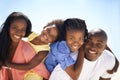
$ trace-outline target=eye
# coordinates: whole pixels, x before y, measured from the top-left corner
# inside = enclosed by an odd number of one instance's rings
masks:
[[[69,37],[70,40],[73,40],[73,37]]]
[[[101,48],[103,45],[100,43],[98,43],[96,44],[98,48]]]
[[[49,28],[48,27],[47,32],[50,34],[51,29]]]
[[[17,31],[17,27],[13,25],[12,27],[11,25],[11,29]]]
[[[78,39],[80,40],[78,41],[84,41],[84,38],[82,37]]]
[[[91,39],[89,37],[86,42],[87,45],[93,45],[93,43]]]
[[[26,32],[26,29],[22,29],[24,30],[21,30],[21,32]]]

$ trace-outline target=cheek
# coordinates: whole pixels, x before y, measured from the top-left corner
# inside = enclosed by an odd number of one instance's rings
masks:
[[[80,45],[83,45],[84,43],[84,41],[80,42]]]
[[[71,40],[66,40],[67,44],[70,45],[73,43]]]
[[[23,38],[26,34],[26,32],[22,32],[22,33]]]
[[[99,55],[98,53],[99,56],[103,53],[104,49],[102,48],[103,49],[98,49],[98,51]]]
[[[10,30],[9,32],[9,36],[12,37],[12,35],[16,34],[15,33],[15,31],[14,30]]]
[[[52,39],[47,40],[50,42],[48,43],[53,43],[55,41]]]

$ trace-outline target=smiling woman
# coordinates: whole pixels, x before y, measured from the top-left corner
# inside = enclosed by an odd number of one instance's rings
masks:
[[[5,62],[8,61],[12,62],[13,61],[17,62],[21,62],[22,58],[20,58],[20,56],[21,53],[21,57],[24,53],[25,52],[31,54],[31,55],[34,54],[34,50],[30,47],[28,43],[26,43],[20,39],[24,38],[22,37],[27,37],[31,32],[31,23],[27,16],[26,17],[23,13],[19,12],[14,12],[10,14],[7,18],[2,26],[2,29],[0,33],[0,56],[1,66],[2,68],[0,72],[0,80],[12,80],[12,76],[15,80],[19,78],[21,79],[19,80],[24,80],[20,78],[23,78],[18,74],[22,72],[20,72],[16,70],[11,69],[5,65]],[[27,46],[26,48],[22,49],[21,50],[19,55],[19,53],[15,50],[18,50],[19,47],[19,50],[21,45],[23,47]],[[14,74],[18,76],[20,76],[16,78],[16,76],[14,76]],[[18,56],[15,57],[16,53]],[[13,73],[13,77],[12,75]],[[26,59],[27,61],[27,58]]]
[[[18,43],[21,39],[22,38],[25,36],[26,30],[26,25],[27,25],[25,20],[21,19],[20,19],[18,20],[17,20],[12,23],[11,24],[9,33],[11,38],[12,42],[14,42]]]

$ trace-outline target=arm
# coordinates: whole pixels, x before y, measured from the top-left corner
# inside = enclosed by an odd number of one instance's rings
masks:
[[[113,53],[111,49],[107,46],[106,45],[106,50],[111,51],[109,52]]]
[[[119,64],[119,63],[116,57],[115,58],[115,64],[113,68],[111,69],[113,70],[107,70],[108,75],[109,74],[112,74],[117,71]],[[99,80],[111,80],[111,78],[104,78],[100,77]],[[107,50],[109,51],[115,56],[111,49],[107,46],[106,49]]]
[[[112,70],[108,70],[107,72],[111,74],[113,74],[115,71],[116,73],[119,66],[119,61],[118,60],[110,48],[107,46],[106,49],[107,50],[111,52],[115,57],[115,65]]]
[[[79,75],[80,75],[82,68],[84,60],[84,46],[82,46],[79,51],[77,61],[76,59],[76,63],[66,68],[65,70],[70,77],[74,80],[77,80]]]
[[[47,56],[48,52],[49,51],[40,51],[39,53],[34,56],[32,59],[30,59],[32,60],[27,63],[12,63],[6,62],[6,64],[9,68],[10,67],[21,70],[29,70],[35,67],[42,62],[45,57]]]
[[[103,78],[101,76],[99,80],[111,80],[111,78]]]

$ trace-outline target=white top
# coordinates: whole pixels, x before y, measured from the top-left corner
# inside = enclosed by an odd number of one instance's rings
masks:
[[[112,74],[109,74],[105,71],[110,70],[114,67],[115,63],[115,57],[111,54],[113,53],[108,52],[110,51],[104,50],[100,57],[95,61],[90,61],[86,59],[84,59],[83,67],[80,75],[78,79],[79,80],[99,80],[100,77],[104,78],[108,78],[112,77]],[[51,75],[49,80],[72,80],[68,74],[63,70],[61,68],[59,64],[58,64],[53,71]],[[77,57],[77,55],[70,55],[72,56]]]

